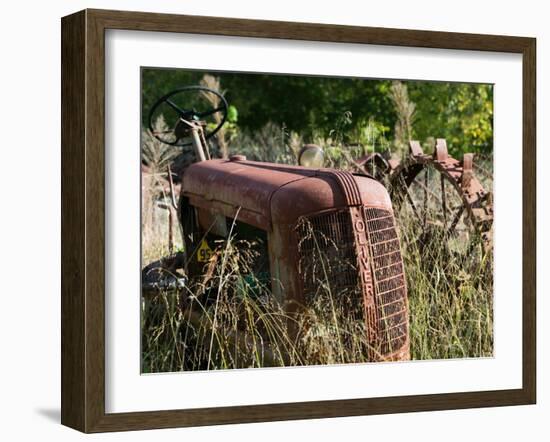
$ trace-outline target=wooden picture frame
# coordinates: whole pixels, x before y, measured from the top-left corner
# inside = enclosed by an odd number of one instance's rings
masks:
[[[85,10],[62,18],[62,383],[61,423],[84,432],[96,432],[301,419],[528,404],[536,403],[536,210],[536,42],[533,38],[299,23],[99,10]],[[521,54],[523,70],[523,286],[522,387],[518,389],[306,402],[109,414],[105,412],[105,152],[105,29],[153,31],[316,41],[500,52]]]

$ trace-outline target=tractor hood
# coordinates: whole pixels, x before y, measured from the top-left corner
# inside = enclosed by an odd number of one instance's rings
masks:
[[[368,176],[352,174],[331,169],[312,169],[303,167],[261,162],[247,161],[241,156],[235,156],[227,160],[217,159],[195,163],[188,167],[183,175],[182,195],[189,198],[191,205],[233,217],[238,213],[238,219],[266,230],[270,229],[272,223],[293,224],[298,218],[325,210],[356,205],[366,205],[391,210],[391,202],[387,192],[383,185]]]

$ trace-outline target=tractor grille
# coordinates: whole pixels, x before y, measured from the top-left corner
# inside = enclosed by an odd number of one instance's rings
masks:
[[[380,353],[384,355],[390,354],[401,348],[406,343],[408,332],[407,291],[398,235],[394,225],[394,219],[392,213],[386,210],[373,208],[365,208],[369,241],[372,261],[371,265],[375,290],[375,301],[378,318],[378,334]]]
[[[363,318],[364,313],[362,292],[359,282],[355,237],[349,209],[344,209],[324,213],[301,220],[297,227],[298,240],[299,270],[306,303],[314,302],[317,296],[328,284],[332,295],[338,296],[340,308],[353,312],[353,316]],[[398,350],[406,343],[408,332],[408,321],[405,280],[399,242],[392,213],[386,210],[373,208],[364,208],[370,251],[370,268],[374,285],[375,321],[375,342],[372,343],[379,354],[388,355]]]

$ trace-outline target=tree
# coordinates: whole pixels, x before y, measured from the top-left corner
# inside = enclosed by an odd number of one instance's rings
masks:
[[[410,98],[416,105],[416,111],[414,127],[414,134],[419,140],[424,141],[429,137],[446,138],[450,152],[455,155],[467,152],[491,153],[493,148],[493,86],[486,84],[477,84],[455,83],[409,81],[405,83],[408,87]]]

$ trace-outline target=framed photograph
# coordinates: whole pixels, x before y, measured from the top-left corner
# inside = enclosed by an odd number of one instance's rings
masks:
[[[84,432],[97,432],[530,404],[536,401],[536,279],[535,38],[96,10],[87,10],[62,18],[62,423]]]

